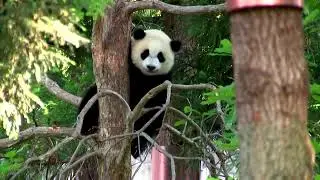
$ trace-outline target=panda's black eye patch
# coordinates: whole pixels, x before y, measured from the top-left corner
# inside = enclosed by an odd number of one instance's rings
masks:
[[[165,59],[162,52],[159,52],[157,56],[157,57],[161,63],[165,62]]]
[[[143,59],[143,60],[149,56],[149,50],[147,49],[145,50],[141,53],[141,59]]]

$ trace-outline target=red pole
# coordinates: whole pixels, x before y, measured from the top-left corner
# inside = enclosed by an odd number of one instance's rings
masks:
[[[250,8],[265,7],[291,7],[302,8],[303,6],[303,0],[228,0],[227,3],[227,7],[228,11],[233,11],[246,9]]]
[[[151,167],[152,173],[152,180],[168,180],[169,174],[169,170],[168,159],[164,154],[160,152],[154,147],[152,149],[152,157],[151,155],[152,163]],[[161,146],[161,148],[165,149],[165,146]]]

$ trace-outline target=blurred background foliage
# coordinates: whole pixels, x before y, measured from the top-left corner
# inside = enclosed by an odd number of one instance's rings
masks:
[[[16,138],[18,132],[26,128],[36,126],[71,126],[76,122],[77,108],[55,97],[39,82],[45,74],[55,81],[65,90],[75,95],[82,96],[86,90],[94,81],[90,42],[93,23],[97,16],[102,13],[106,4],[111,4],[112,0],[23,0],[5,0],[0,2],[0,122],[1,127],[0,136],[5,137]],[[232,65],[229,16],[224,13],[215,13],[208,15],[200,15],[184,16],[168,14],[155,10],[145,10],[134,13],[133,22],[134,27],[162,29],[172,37],[181,40],[183,44],[183,50],[178,54],[174,74],[174,83],[190,84],[201,83],[210,83],[217,86],[216,90],[209,92],[185,92],[174,95],[173,104],[197,122],[206,133],[211,134],[217,147],[231,154],[228,166],[230,173],[237,165],[238,140],[236,134],[236,123],[235,100]],[[320,36],[320,2],[316,0],[306,0],[303,12],[303,18],[305,37],[305,56],[308,63],[310,75],[310,85],[309,118],[308,127],[317,155],[317,163],[320,161]],[[19,169],[25,160],[30,157],[42,154],[59,142],[60,138],[36,137],[10,148],[0,150],[0,179],[4,179],[9,174]],[[45,176],[49,179],[70,156],[76,147],[76,142],[55,155],[46,162],[35,164],[28,172],[28,178],[35,179]],[[225,2],[220,0],[166,0],[167,3],[181,5],[219,4]],[[187,136],[196,138],[198,134],[183,120],[177,118],[174,124],[176,128],[186,133]],[[216,110],[215,103],[221,101],[224,114],[224,121],[219,118],[219,114]],[[182,154],[201,154],[191,150],[192,148],[183,148]],[[320,169],[317,165],[315,173],[320,173]],[[187,145],[179,142],[179,146],[186,147]],[[238,172],[231,172],[235,177]]]

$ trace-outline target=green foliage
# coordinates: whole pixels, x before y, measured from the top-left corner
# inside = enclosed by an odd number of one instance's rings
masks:
[[[208,177],[207,180],[219,180],[219,178],[212,177]]]
[[[320,102],[320,85],[318,84],[312,84],[311,87],[311,94],[312,98],[318,102]]]
[[[221,138],[219,139],[214,142],[218,148],[224,151],[234,151],[238,149],[239,147],[239,139],[233,134],[235,133],[229,133],[227,132],[223,134],[223,138]]]
[[[213,120],[219,117],[216,108],[212,109],[216,104],[219,100],[223,108],[225,115],[224,132],[219,135],[215,140],[213,140],[214,144],[221,150],[226,151],[236,151],[239,147],[239,142],[238,138],[235,133],[236,120],[235,103],[235,88],[233,83],[226,86],[221,86],[216,89],[206,93],[203,93],[202,101],[200,104],[204,107],[208,108],[195,109],[190,106],[184,106],[184,113],[191,117],[194,121],[198,123],[204,131],[208,134],[216,132],[211,132],[212,127],[217,120]],[[178,129],[186,125],[186,121],[182,120],[176,120],[175,125]]]
[[[306,0],[305,3],[303,13],[304,32],[305,34],[305,56],[308,61],[310,76],[312,83],[320,83],[320,50],[319,52],[320,44],[320,1],[316,0]]]
[[[77,113],[77,108],[71,104],[67,103],[64,101],[56,98],[56,96],[49,92],[45,86],[37,85],[32,88],[33,92],[42,99],[45,104],[45,108],[41,108],[34,110],[35,116],[32,116],[34,121],[41,125],[49,126],[56,123],[61,126],[69,126],[74,124],[76,119]],[[92,65],[92,59],[87,57],[91,57],[90,52],[88,52],[83,61],[76,67],[71,67],[68,71],[64,72],[62,70],[56,69],[48,74],[53,80],[57,81],[62,88],[70,93],[82,96],[88,87],[93,84],[94,80]]]
[[[106,6],[110,5],[115,2],[112,0],[76,0],[78,1],[73,1],[73,5],[79,9],[85,9],[86,11],[86,15],[89,16],[93,17],[95,20],[99,15],[100,17],[103,13]]]
[[[74,26],[79,19],[75,10],[65,1],[38,1],[28,0],[26,1],[7,1],[1,10],[0,15],[0,38],[1,36],[0,47],[1,56],[0,63],[0,73],[5,75],[0,76],[0,122],[10,138],[17,138],[22,119],[29,120],[28,114],[37,106],[44,107],[43,103],[36,95],[31,92],[31,84],[41,81],[41,76],[54,67],[57,67],[63,70],[67,70],[70,65],[74,65],[74,62],[63,53],[58,46],[67,45],[72,45],[76,47],[89,43],[89,40],[79,35]]]
[[[320,153],[320,142],[313,139],[312,142],[314,149],[316,154]]]
[[[220,100],[225,101],[229,103],[231,103],[234,101],[235,97],[235,88],[234,83],[233,83],[229,85],[224,87],[222,86],[208,93],[204,93],[204,95],[206,98],[206,100],[202,101],[202,103],[200,104],[207,105],[215,103]]]
[[[222,134],[223,136],[217,140],[215,142],[216,145],[223,150],[232,151],[236,150],[237,149],[239,144],[238,139],[234,133],[235,131],[236,121],[235,100],[235,87],[233,82],[232,84],[225,86],[221,86],[214,90],[210,92],[206,93],[203,94],[204,98],[202,102],[200,103],[203,105],[213,105],[218,102],[216,101],[221,101],[221,104],[224,105],[224,109],[225,117],[224,128],[226,132]],[[211,115],[213,112],[216,113],[216,111],[209,110],[209,111],[202,113]]]
[[[25,159],[23,155],[25,152],[25,148],[23,147],[17,150],[13,149],[12,149],[6,152],[3,157],[5,157],[0,160],[0,179],[6,179],[8,173],[13,172],[14,172],[20,169],[23,164]]]
[[[306,0],[304,4],[304,9],[303,11],[305,16],[304,17],[303,22],[304,26],[308,26],[313,24],[314,25],[318,23],[320,19],[320,2],[317,0]],[[319,26],[318,29],[319,31]]]

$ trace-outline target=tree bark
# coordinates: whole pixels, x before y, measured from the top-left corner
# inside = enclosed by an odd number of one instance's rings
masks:
[[[128,76],[128,62],[127,64],[129,41],[130,41],[131,19],[130,15],[124,11],[125,2],[121,0],[117,0],[113,6],[106,9],[105,16],[98,19],[94,25],[93,36],[93,44],[92,48],[93,52],[94,66],[96,82],[99,91],[106,89],[118,92],[124,99],[128,100],[128,89],[129,85]],[[117,139],[113,140],[100,142],[99,147],[105,149],[105,153],[104,157],[101,157],[100,164],[98,165],[99,179],[103,180],[108,179],[130,179],[131,175],[130,146],[130,142],[123,148],[123,139]],[[99,99],[100,115],[100,139],[116,135],[124,134],[126,127],[125,118],[126,120],[126,106],[117,98],[113,96],[107,96]]]
[[[236,89],[239,136],[240,136],[240,179],[250,180],[253,179],[273,180],[282,179],[299,180],[312,178],[312,171],[314,159],[314,152],[306,129],[307,121],[308,75],[303,52],[303,36],[301,16],[301,10],[294,8],[261,8],[234,12],[231,14],[234,67],[234,73],[236,85]]]

